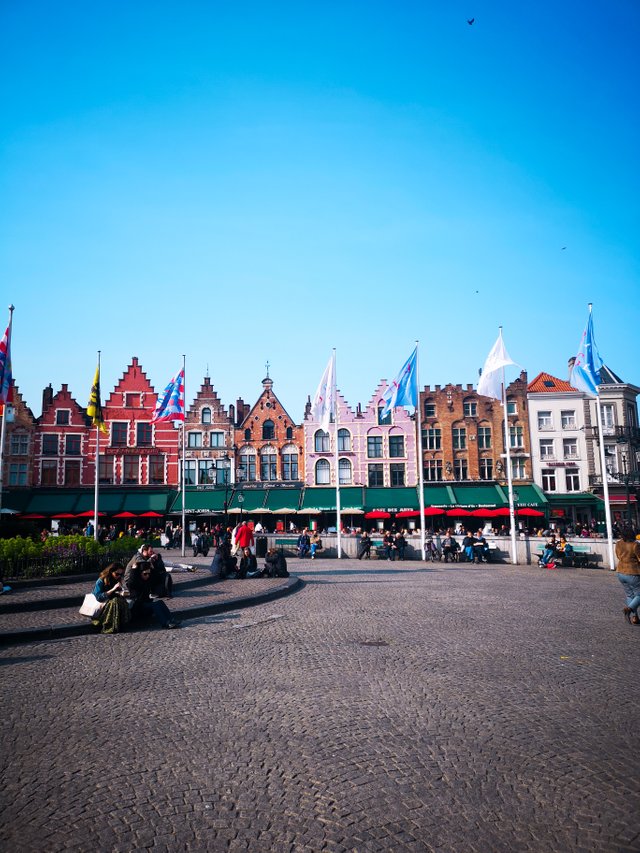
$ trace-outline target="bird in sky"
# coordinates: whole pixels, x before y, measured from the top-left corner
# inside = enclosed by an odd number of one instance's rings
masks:
[[[472,19],[467,19],[467,22],[470,26],[474,24],[475,20],[475,18],[470,18]]]
[[[561,250],[563,251],[566,250],[567,247],[565,246],[563,246]]]

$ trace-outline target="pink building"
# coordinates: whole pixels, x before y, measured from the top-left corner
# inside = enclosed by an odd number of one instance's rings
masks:
[[[365,409],[358,405],[355,412],[340,394],[338,394],[338,449],[339,483],[344,486],[353,485],[373,487],[411,487],[417,485],[416,436],[414,417],[403,408],[394,409],[382,420],[381,415],[384,404],[382,396],[388,386],[387,380],[381,380]],[[336,486],[334,434],[333,425],[328,433],[324,432],[318,423],[313,421],[310,401],[306,407],[304,424],[305,466],[305,486]]]

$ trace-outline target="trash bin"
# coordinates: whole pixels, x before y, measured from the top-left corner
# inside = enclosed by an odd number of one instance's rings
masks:
[[[256,539],[256,558],[262,558],[266,557],[267,551],[267,546],[268,542],[267,537],[263,536],[257,536]]]

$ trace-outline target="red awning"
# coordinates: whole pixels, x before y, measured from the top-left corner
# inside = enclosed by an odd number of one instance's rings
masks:
[[[387,519],[391,518],[391,513],[385,511],[375,510],[364,514],[364,519]]]

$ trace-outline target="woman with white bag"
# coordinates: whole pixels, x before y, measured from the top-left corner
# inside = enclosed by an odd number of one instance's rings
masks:
[[[99,576],[94,587],[93,594],[99,603],[103,604],[99,613],[95,614],[92,620],[92,624],[100,628],[102,633],[116,633],[125,629],[130,620],[130,612],[128,603],[123,594],[122,580],[124,573],[124,566],[118,563],[112,563],[103,570]]]

